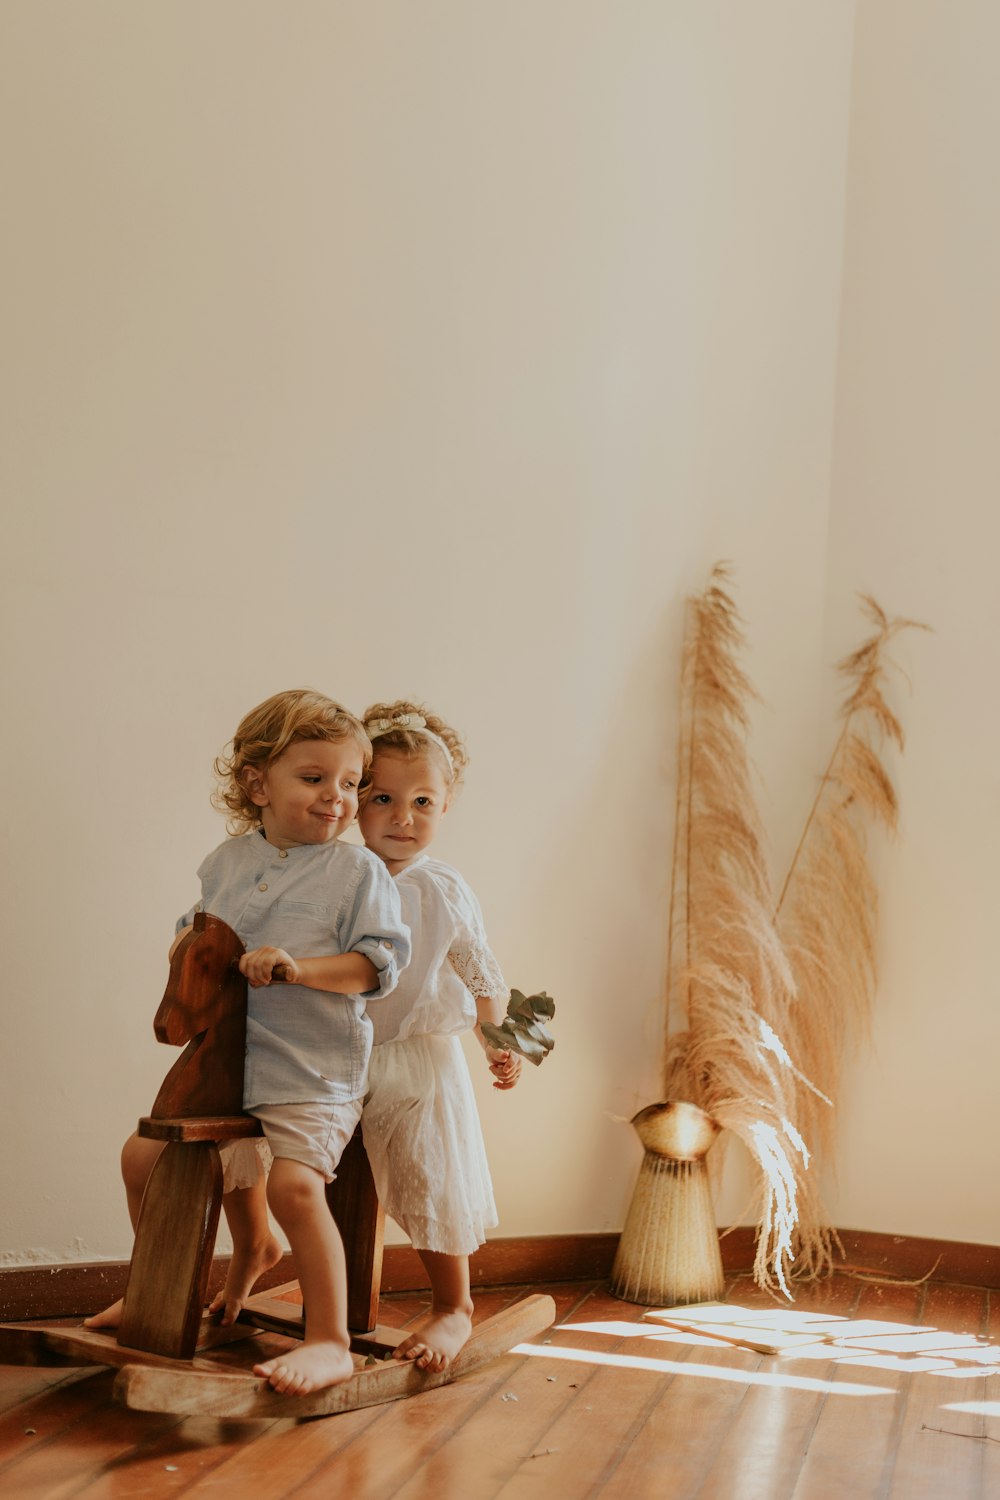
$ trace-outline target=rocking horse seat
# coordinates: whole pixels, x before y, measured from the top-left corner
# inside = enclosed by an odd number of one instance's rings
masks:
[[[181,1117],[167,1119],[144,1117],[139,1120],[137,1130],[139,1136],[160,1141],[193,1142],[211,1141],[218,1142],[263,1136],[262,1126],[255,1117],[247,1115],[227,1116]]]

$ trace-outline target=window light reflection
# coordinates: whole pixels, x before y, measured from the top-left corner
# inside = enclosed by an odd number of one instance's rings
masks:
[[[820,1361],[866,1370],[881,1370],[898,1374],[932,1374],[955,1382],[1000,1374],[1000,1346],[989,1344],[977,1335],[938,1330],[927,1324],[910,1324],[784,1309],[745,1308],[735,1304],[716,1303],[664,1310],[663,1318],[638,1321],[604,1320],[559,1324],[560,1332],[597,1335],[618,1342],[640,1338],[651,1344],[738,1352],[743,1356],[756,1351],[768,1364],[751,1372],[735,1365],[728,1370],[629,1354],[607,1354],[548,1346],[532,1346],[536,1355],[546,1349],[556,1358],[578,1358],[591,1363],[627,1364],[631,1368],[678,1370],[708,1378],[740,1380],[747,1384],[771,1383],[845,1392],[884,1393],[876,1386],[851,1387],[798,1375],[788,1367],[790,1361]]]
[[[642,1370],[662,1375],[681,1375],[749,1386],[788,1388],[850,1396],[893,1396],[897,1393],[891,1389],[867,1384],[854,1384],[844,1381],[829,1381],[794,1375],[696,1364],[690,1361],[672,1361],[554,1345],[520,1344],[510,1351],[515,1354],[554,1360]]]

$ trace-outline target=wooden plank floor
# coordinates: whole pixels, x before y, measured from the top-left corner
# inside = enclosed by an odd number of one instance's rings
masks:
[[[111,1403],[112,1372],[0,1367],[0,1494],[24,1500],[182,1496],[216,1500],[264,1500],[344,1494],[355,1500],[590,1500],[943,1500],[991,1500],[1000,1494],[1000,1359],[955,1338],[964,1335],[1000,1340],[997,1293],[946,1285],[904,1286],[839,1277],[798,1291],[794,1309],[849,1319],[854,1345],[767,1356],[641,1321],[642,1310],[611,1297],[604,1282],[480,1291],[476,1316],[484,1317],[529,1291],[548,1291],[556,1300],[558,1320],[550,1335],[451,1386],[388,1406],[312,1421],[232,1422],[131,1413]],[[403,1327],[425,1310],[423,1293],[383,1298],[379,1321]],[[726,1292],[732,1304],[763,1311],[776,1305],[741,1277]]]

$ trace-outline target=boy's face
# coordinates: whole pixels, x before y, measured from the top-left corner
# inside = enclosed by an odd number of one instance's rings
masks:
[[[362,751],[352,737],[337,741],[308,740],[294,743],[263,771],[249,768],[243,773],[248,794],[261,812],[261,819],[267,841],[280,848],[329,843],[337,838],[354,820],[358,807],[358,789],[364,769]]]
[[[408,757],[394,752],[376,753],[372,768],[372,784],[359,818],[359,824],[367,847],[382,858],[391,874],[396,874],[411,862],[431,844],[448,805],[449,788],[435,756]]]

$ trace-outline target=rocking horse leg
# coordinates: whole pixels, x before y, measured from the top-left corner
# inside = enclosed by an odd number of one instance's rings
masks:
[[[326,1198],[344,1242],[348,1290],[348,1325],[351,1333],[370,1334],[376,1324],[383,1256],[384,1211],[378,1200],[368,1159],[364,1147],[360,1124],[342,1156],[334,1181],[327,1186]]]
[[[120,1345],[177,1359],[190,1359],[195,1352],[201,1314],[205,1303],[222,1198],[222,1167],[214,1141],[170,1142],[166,1144],[147,1183],[137,1228],[118,1339]]]

